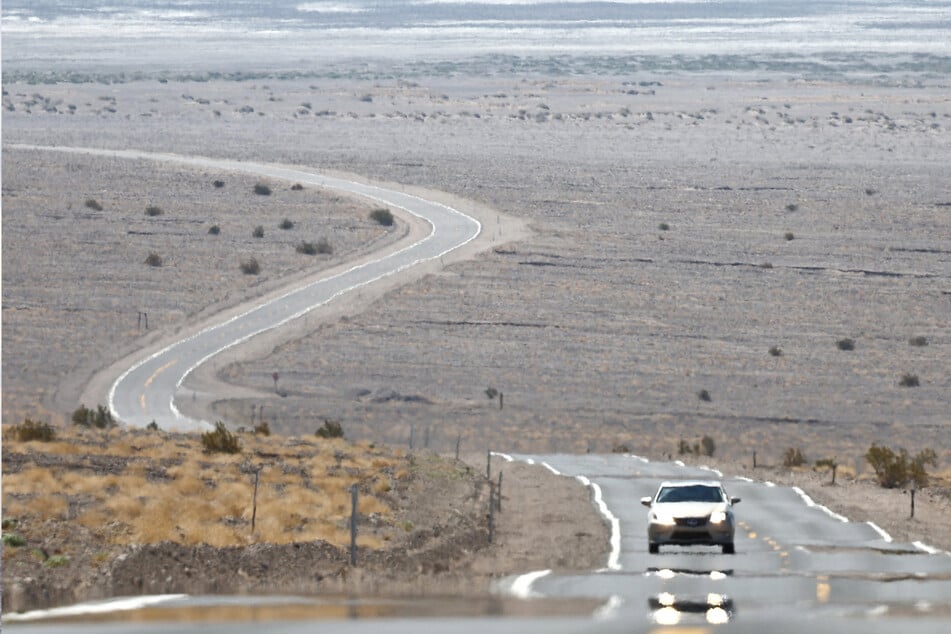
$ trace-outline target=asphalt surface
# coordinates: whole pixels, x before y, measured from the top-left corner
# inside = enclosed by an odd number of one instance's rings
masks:
[[[211,427],[210,422],[188,418],[176,407],[175,400],[180,395],[183,382],[196,368],[223,351],[305,315],[312,310],[351,292],[421,263],[437,259],[475,239],[483,229],[479,221],[443,204],[423,199],[404,192],[321,174],[307,169],[270,164],[134,151],[120,151],[85,148],[57,147],[42,149],[134,159],[145,159],[196,167],[238,171],[266,177],[325,188],[368,199],[386,207],[404,211],[425,221],[431,227],[428,235],[407,247],[353,267],[345,271],[290,290],[280,297],[262,302],[250,310],[208,327],[138,361],[120,376],[110,388],[108,399],[109,408],[117,419],[130,426],[145,427],[154,421],[159,427],[187,431],[205,430]]]
[[[457,632],[482,634],[488,626],[494,633],[523,632],[795,632],[932,633],[951,631],[951,554],[928,552],[927,546],[897,543],[872,522],[852,522],[816,504],[801,491],[673,463],[654,463],[632,455],[564,455],[540,456],[496,454],[502,459],[530,462],[565,477],[574,477],[591,489],[592,500],[612,529],[610,551],[602,569],[571,574],[541,569],[499,582],[498,596],[526,599],[529,606],[514,617],[499,604],[488,601],[474,605],[455,599],[386,601],[372,598],[339,600],[315,597],[158,597],[150,611],[133,603],[124,617],[107,606],[86,606],[86,612],[112,612],[113,621],[76,622],[78,613],[59,623],[39,618],[28,627],[15,623],[11,631],[50,632],[179,632],[186,633],[315,632]],[[717,547],[663,547],[657,555],[647,553],[646,510],[638,500],[653,493],[663,479],[721,479],[730,495],[743,499],[735,508],[738,523],[735,555],[723,555]],[[592,612],[554,620],[545,612],[552,602],[579,598],[595,598],[600,606]],[[244,616],[222,617],[221,606],[244,606]],[[33,617],[53,617],[51,613],[36,613]]]

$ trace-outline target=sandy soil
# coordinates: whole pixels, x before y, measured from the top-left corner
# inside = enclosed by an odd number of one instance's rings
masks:
[[[843,485],[829,488],[810,472],[794,473],[812,495],[857,519],[904,518],[908,499],[866,484],[870,474],[862,456],[873,441],[914,451],[933,447],[945,472],[950,460],[951,236],[948,231],[951,105],[946,86],[663,75],[659,76],[426,78],[418,82],[345,80],[244,82],[5,85],[3,172],[3,420],[31,415],[59,420],[77,404],[85,380],[135,347],[171,334],[198,315],[235,304],[285,275],[302,274],[314,263],[290,248],[300,234],[276,228],[283,216],[298,220],[308,236],[328,235],[338,258],[395,237],[365,223],[367,207],[314,192],[275,191],[266,203],[249,193],[256,179],[14,150],[12,142],[130,148],[302,164],[445,192],[530,222],[532,234],[437,271],[324,323],[316,323],[238,363],[221,363],[212,379],[234,385],[236,397],[195,405],[236,425],[248,424],[252,405],[265,405],[273,429],[286,434],[304,433],[325,417],[342,421],[348,436],[451,452],[458,440],[464,451],[606,452],[620,446],[650,457],[676,457],[679,440],[710,435],[726,464],[778,464],[787,447],[799,447],[809,459],[837,458]],[[951,549],[946,488],[925,496],[937,518],[883,525],[888,531]],[[239,275],[235,261],[248,252],[261,253],[266,281]],[[224,246],[218,252],[205,227],[220,221]],[[152,249],[171,263],[156,270],[142,263]],[[146,309],[154,333],[139,333],[136,315]],[[103,213],[91,213],[82,203],[91,196],[104,202]],[[273,394],[272,372],[280,371],[284,398]],[[167,210],[157,221],[143,213],[150,203]],[[486,396],[487,387],[504,392],[504,408]],[[263,242],[249,236],[258,223],[267,228]],[[845,337],[856,343],[850,352],[836,346]],[[918,387],[901,386],[904,376],[918,377]],[[218,177],[229,183],[222,191],[208,185]]]

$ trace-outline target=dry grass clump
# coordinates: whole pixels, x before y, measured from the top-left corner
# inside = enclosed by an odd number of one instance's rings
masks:
[[[107,530],[112,541],[121,544],[148,544],[168,540],[187,545],[239,546],[254,543],[288,543],[321,539],[341,547],[350,543],[351,485],[359,488],[358,516],[374,516],[377,526],[382,526],[377,535],[361,535],[359,542],[364,547],[379,548],[396,528],[388,525],[392,512],[387,498],[398,478],[393,474],[401,470],[407,478],[409,458],[368,444],[351,444],[342,439],[301,438],[240,434],[241,454],[207,453],[200,436],[139,430],[71,427],[57,430],[56,442],[21,441],[4,429],[5,456],[20,454],[16,460],[3,463],[3,518],[75,522],[92,530]],[[251,531],[255,471],[259,477],[255,528]]]

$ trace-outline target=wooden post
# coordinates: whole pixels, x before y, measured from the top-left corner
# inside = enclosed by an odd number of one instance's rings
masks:
[[[491,450],[487,450],[487,462],[486,477],[491,483]]]
[[[251,532],[253,536],[255,530],[256,522],[256,503],[259,485],[259,476],[262,466],[259,466],[255,471],[254,489],[253,496],[253,506],[251,522]]]
[[[496,501],[497,511],[500,512],[502,511],[502,492],[503,472],[500,470],[498,478]]]
[[[910,490],[911,510],[910,514],[910,518],[914,518],[915,512],[915,496],[916,490],[914,486]]]
[[[358,489],[357,484],[353,484],[351,488],[352,500],[351,527],[350,525],[351,533],[350,560],[351,566],[357,566],[357,519],[358,497]]]
[[[500,390],[499,395],[499,409],[502,410],[503,408],[503,402],[504,396],[502,392]]]
[[[835,485],[836,481],[836,477],[837,465],[836,463],[833,463],[832,468],[832,485]]]
[[[755,449],[753,452],[753,465],[752,465],[754,469],[757,467],[757,455]]]
[[[459,456],[461,440],[461,434],[458,434],[457,437],[455,447],[455,460],[457,461],[459,460]]]
[[[488,527],[489,531],[488,540],[489,544],[492,544],[494,540],[494,524],[495,502],[495,489],[491,480],[489,484],[490,488],[489,515],[489,525]]]

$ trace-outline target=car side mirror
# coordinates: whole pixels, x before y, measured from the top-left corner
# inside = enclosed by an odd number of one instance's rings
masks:
[[[737,497],[731,497],[730,499],[731,505],[734,505],[740,502],[741,500],[741,498]]]
[[[641,498],[641,504],[647,507],[650,507],[652,503],[653,498],[651,497],[645,497]]]

